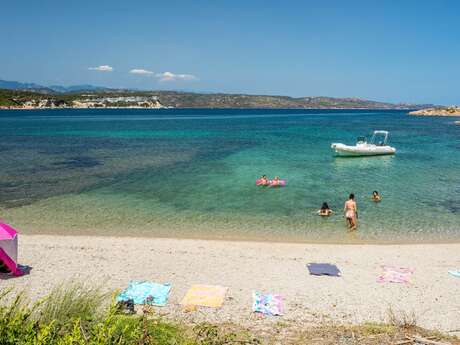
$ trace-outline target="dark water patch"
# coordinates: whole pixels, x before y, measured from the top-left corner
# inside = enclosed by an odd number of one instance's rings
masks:
[[[56,137],[19,137],[9,143],[12,145],[20,145],[23,149],[28,148],[36,150],[38,154],[56,155],[67,154],[71,152],[85,153],[95,149],[114,150],[122,148],[127,145],[122,140],[107,138],[88,138]]]
[[[189,152],[200,151],[202,147],[207,146],[205,142],[197,144],[192,141],[182,142],[176,146],[171,139],[159,140],[136,139],[124,140],[95,140],[91,139],[86,142],[81,141],[78,145],[68,144],[72,140],[64,140],[56,142],[39,137],[35,148],[30,141],[26,140],[26,145],[16,148],[18,153],[13,160],[0,156],[0,159],[5,159],[6,165],[2,172],[8,181],[0,190],[0,207],[11,208],[29,205],[41,200],[67,194],[76,194],[90,191],[94,189],[106,187],[118,182],[128,180],[130,175],[138,171],[155,172],[159,166],[172,167],[177,160],[183,161],[185,157],[190,156]]]
[[[18,184],[13,182],[8,182],[0,181],[0,191],[7,189],[17,188],[18,186]]]
[[[450,212],[454,214],[460,214],[460,200],[458,199],[447,199],[449,200],[445,200],[439,203],[440,205]]]
[[[432,201],[420,201],[420,203],[429,207],[430,208],[437,209],[442,208],[447,210],[451,213],[456,214],[460,214],[460,200],[458,199],[444,199],[446,200]]]
[[[65,160],[52,163],[54,165],[59,167],[70,168],[90,168],[98,166],[103,164],[102,162],[98,160],[91,157],[85,156],[79,156],[75,157],[71,157]]]

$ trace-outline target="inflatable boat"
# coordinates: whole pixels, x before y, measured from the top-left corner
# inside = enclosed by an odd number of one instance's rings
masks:
[[[370,141],[368,143],[365,137],[359,137],[355,146],[351,146],[340,143],[332,143],[331,148],[335,151],[336,155],[341,156],[366,156],[387,155],[391,155],[396,153],[396,149],[392,147],[387,144],[388,141],[389,131],[374,131],[374,132]]]

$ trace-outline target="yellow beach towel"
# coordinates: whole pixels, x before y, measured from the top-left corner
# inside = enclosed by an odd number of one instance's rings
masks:
[[[209,307],[218,308],[222,306],[227,289],[226,287],[209,285],[203,285],[197,284],[191,286],[181,302],[182,305],[191,306],[202,306]]]

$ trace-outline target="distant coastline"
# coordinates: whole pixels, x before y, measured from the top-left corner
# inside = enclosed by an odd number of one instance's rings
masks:
[[[110,108],[114,109],[133,108],[139,109],[190,108],[195,109],[199,108],[208,109],[357,109],[388,110],[411,110],[425,108],[432,105],[397,104],[354,98],[312,97],[301,97],[297,98],[286,96],[233,94],[217,93],[201,93],[170,91],[106,90],[83,90],[76,92],[60,92],[38,90],[0,89],[0,109],[63,109],[68,108],[81,109]]]

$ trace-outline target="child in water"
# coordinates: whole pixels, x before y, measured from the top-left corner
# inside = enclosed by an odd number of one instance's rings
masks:
[[[375,202],[379,202],[381,201],[381,197],[378,192],[379,191],[373,191],[371,199],[373,199],[371,200]]]
[[[318,209],[318,215],[322,216],[323,217],[330,216],[333,212],[329,207],[327,203],[328,202],[324,202],[321,207],[319,211]]]

